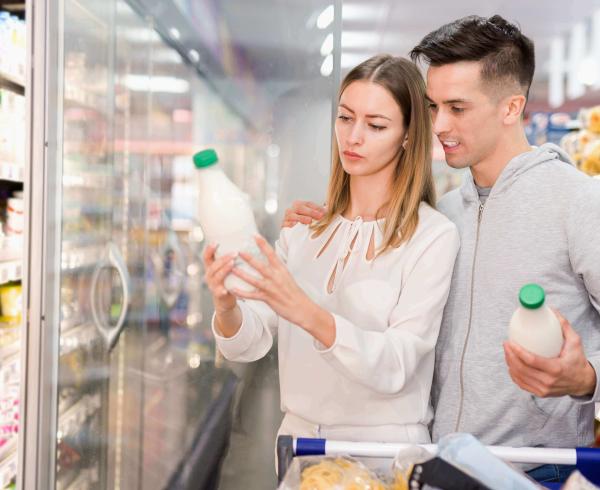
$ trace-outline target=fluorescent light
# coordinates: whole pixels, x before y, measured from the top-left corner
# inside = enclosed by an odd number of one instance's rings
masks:
[[[160,63],[182,63],[183,59],[179,53],[173,49],[160,49],[152,51],[152,61]]]
[[[565,59],[565,40],[561,37],[555,37],[552,41],[550,47],[549,76],[548,89],[549,105],[552,107],[557,107],[563,104],[565,96],[564,89]]]
[[[169,35],[175,40],[180,40],[181,35],[179,30],[177,28],[173,27],[169,29]]]
[[[321,66],[321,70],[320,71],[322,75],[322,76],[326,77],[330,76],[333,71],[333,56],[334,55],[330,54],[325,57],[325,58]]]
[[[176,93],[185,93],[189,91],[189,82],[184,79],[166,76],[155,76],[151,77],[144,75],[126,75],[123,79],[123,85],[133,91]]]
[[[598,72],[600,68],[597,63],[593,56],[590,55],[583,59],[580,65],[578,72],[578,77],[580,81],[584,84],[588,86],[592,86],[596,84],[598,80]]]
[[[570,33],[567,63],[568,63],[567,78],[567,98],[572,99],[582,96],[585,92],[585,88],[579,77],[578,70],[583,60],[586,49],[586,31],[585,24],[582,22],[573,26]]]
[[[188,52],[188,56],[190,60],[194,63],[198,63],[200,60],[200,55],[198,51],[194,49],[190,49]]]
[[[334,5],[329,5],[320,14],[317,19],[317,27],[320,29],[325,29],[333,22],[334,18]]]
[[[157,42],[161,41],[161,39],[157,32],[151,29],[142,27],[138,28],[132,27],[126,29],[122,34],[125,39],[131,42],[138,43],[142,43]]]
[[[352,68],[364,61],[373,55],[369,53],[342,53],[341,58],[341,68],[344,69]]]
[[[327,55],[332,53],[333,50],[334,38],[332,33],[329,33],[325,38],[322,44],[320,52],[322,56],[327,56]]]
[[[276,213],[278,209],[278,202],[276,198],[272,197],[268,198],[265,202],[265,210],[267,214],[272,215]]]
[[[374,7],[373,5],[355,4],[349,4],[344,1],[342,8],[342,17],[343,21],[363,21],[376,20],[380,18],[382,12],[380,7]]]
[[[376,48],[380,45],[381,37],[377,32],[359,31],[343,31],[341,43],[343,49],[348,48]]]

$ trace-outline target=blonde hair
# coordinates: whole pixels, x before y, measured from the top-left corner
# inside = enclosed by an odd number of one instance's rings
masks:
[[[403,115],[406,132],[406,141],[404,148],[399,142],[398,159],[390,189],[390,200],[384,205],[386,218],[383,230],[383,242],[376,256],[411,239],[418,225],[420,205],[423,201],[435,207],[435,191],[431,166],[432,146],[431,118],[426,103],[425,83],[417,67],[409,60],[388,55],[377,55],[363,62],[351,70],[344,79],[340,88],[338,101],[345,89],[355,81],[364,80],[381,85],[394,97]],[[344,170],[341,163],[337,141],[334,134],[333,143],[332,168],[327,195],[327,209],[324,217],[311,225],[315,237],[321,235],[337,216],[344,213],[350,204],[350,177]]]

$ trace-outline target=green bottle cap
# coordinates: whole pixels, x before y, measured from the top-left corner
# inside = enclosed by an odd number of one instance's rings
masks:
[[[545,293],[544,289],[540,286],[536,284],[529,284],[522,287],[519,293],[519,300],[522,306],[529,309],[536,309],[540,307],[544,304],[545,300]]]
[[[193,157],[194,165],[195,163],[196,168],[205,168],[215,164],[219,161],[216,153],[214,149],[208,149],[196,153]]]

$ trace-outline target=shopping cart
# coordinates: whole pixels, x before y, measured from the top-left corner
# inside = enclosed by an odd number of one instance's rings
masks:
[[[294,438],[290,436],[282,435],[277,438],[278,476],[281,482],[295,456],[324,455],[347,455],[358,458],[364,457],[387,458],[393,459],[400,450],[410,446],[410,444],[337,441],[313,438]],[[600,448],[515,448],[500,446],[486,446],[491,453],[503,460],[511,463],[576,465],[579,471],[589,480],[596,485],[600,485]],[[437,446],[433,444],[419,445],[433,454],[437,453]]]

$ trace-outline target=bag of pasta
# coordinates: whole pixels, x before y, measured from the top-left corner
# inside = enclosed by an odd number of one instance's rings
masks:
[[[350,457],[296,457],[292,462],[278,490],[386,490],[387,486],[372,472],[360,462]]]

